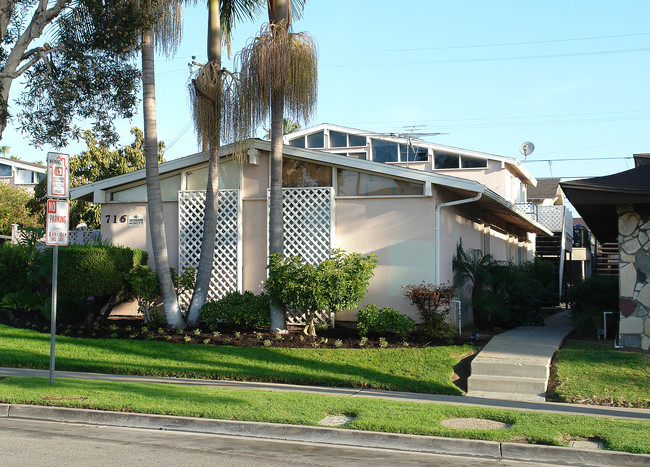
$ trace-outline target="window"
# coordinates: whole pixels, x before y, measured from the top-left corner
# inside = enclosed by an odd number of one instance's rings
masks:
[[[459,156],[457,155],[445,153],[444,152],[434,151],[435,169],[446,169],[459,168]]]
[[[364,136],[362,136],[350,134],[349,137],[349,146],[352,147],[366,146],[367,144],[367,138]]]
[[[230,160],[219,164],[219,179],[218,183],[219,189],[239,189],[239,179],[240,165],[238,162]],[[186,177],[186,190],[206,190],[208,177],[208,167],[204,167],[188,171]]]
[[[289,141],[289,145],[295,147],[305,148],[305,136],[297,138]]]
[[[347,134],[345,133],[334,131],[329,131],[330,143],[330,147],[334,148],[337,147],[347,147]]]
[[[311,187],[332,187],[332,167],[309,162],[285,158],[283,161],[283,187],[288,188]]]
[[[16,183],[21,184],[28,184],[35,183],[32,171],[23,169],[16,169]]]
[[[142,184],[134,187],[123,190],[112,192],[110,195],[110,201],[131,202],[147,202],[147,197],[146,184]],[[174,176],[161,179],[161,192],[163,201],[176,201],[178,198],[178,192],[180,189],[180,174]]]
[[[372,174],[345,169],[337,169],[337,195],[342,196],[396,196],[419,195],[423,195],[423,185],[418,183],[410,182]]]
[[[307,136],[307,147],[310,148],[324,148],[324,133],[325,132],[321,131]]]
[[[390,142],[374,139],[372,139],[372,144],[373,160],[376,162],[398,162],[398,144]]]
[[[406,145],[400,144],[400,161],[403,162],[424,161],[428,161],[428,150],[425,148],[414,147],[411,145]]]
[[[349,157],[357,159],[366,160],[367,156],[365,152],[351,152],[353,153],[349,153]]]
[[[12,170],[11,166],[3,164],[0,164],[0,176],[5,177],[10,177],[12,174]]]
[[[487,159],[482,159],[464,156],[461,156],[461,164],[462,168],[487,168]]]

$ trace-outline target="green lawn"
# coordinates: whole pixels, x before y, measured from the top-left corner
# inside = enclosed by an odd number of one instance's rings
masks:
[[[440,394],[461,395],[462,391],[451,382],[454,367],[464,355],[474,352],[477,348],[470,346],[456,346],[429,348],[357,349],[293,349],[266,347],[253,348],[172,343],[151,341],[111,339],[103,340],[57,337],[56,354],[56,369],[63,370],[97,372],[103,373],[277,382],[295,384],[367,388]],[[0,366],[49,369],[49,335],[27,330],[0,325]]]
[[[565,445],[573,439],[598,438],[604,442],[606,449],[639,453],[650,453],[650,422],[593,417],[560,415],[435,404],[401,402],[384,400],[251,390],[235,390],[167,384],[126,383],[64,379],[59,377],[53,386],[49,386],[47,378],[34,378],[0,377],[0,402],[44,405],[184,416],[297,424],[315,426],[319,420],[328,415],[351,415],[357,418],[345,428],[350,429],[489,440],[526,442],[553,445]],[[459,417],[476,417],[504,422],[512,425],[508,429],[486,430],[450,429],[439,424],[441,420]]]
[[[566,402],[585,403],[650,408],[650,354],[614,349],[599,344],[576,341],[565,344],[556,354],[555,368],[558,385],[554,390],[554,395]]]

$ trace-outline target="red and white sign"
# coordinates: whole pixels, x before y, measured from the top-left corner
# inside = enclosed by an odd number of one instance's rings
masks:
[[[68,198],[69,194],[69,155],[59,153],[49,152],[47,155],[47,165],[48,169],[47,176],[47,197],[64,198]]]
[[[46,224],[46,245],[58,246],[62,246],[68,245],[69,215],[69,200],[57,200],[51,199],[47,201]]]

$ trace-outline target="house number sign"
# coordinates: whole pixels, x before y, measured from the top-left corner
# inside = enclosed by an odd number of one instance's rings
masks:
[[[126,223],[128,228],[137,228],[144,227],[144,214],[128,214],[130,215],[122,214],[115,214],[113,215],[105,215],[105,219],[107,224],[115,224],[119,223],[124,224]]]

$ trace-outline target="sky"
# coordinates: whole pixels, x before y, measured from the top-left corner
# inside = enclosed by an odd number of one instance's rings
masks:
[[[633,168],[632,154],[650,152],[650,24],[650,2],[639,0],[506,1],[370,0],[307,0],[303,18],[294,23],[294,32],[307,32],[315,38],[319,49],[319,87],[317,115],[303,127],[329,123],[382,133],[446,133],[438,136],[422,136],[426,141],[503,156],[523,158],[518,149],[524,141],[534,142],[535,151],[527,157],[526,166],[535,177],[583,178],[610,174]],[[171,60],[158,55],[156,65],[158,137],[167,144],[166,161],[198,152],[190,115],[187,87],[191,57],[202,63],[206,60],[207,13],[205,3],[185,9],[184,39],[176,55]],[[44,161],[48,148],[34,149],[20,132],[10,125],[0,143],[27,161]],[[255,22],[238,24],[234,32],[232,50],[236,54],[258,31],[267,18],[264,10]],[[143,126],[141,109],[131,122],[119,122],[120,144],[131,143],[130,126]],[[84,144],[73,144],[60,151],[74,155],[84,149]],[[232,71],[232,59],[223,64]]]

